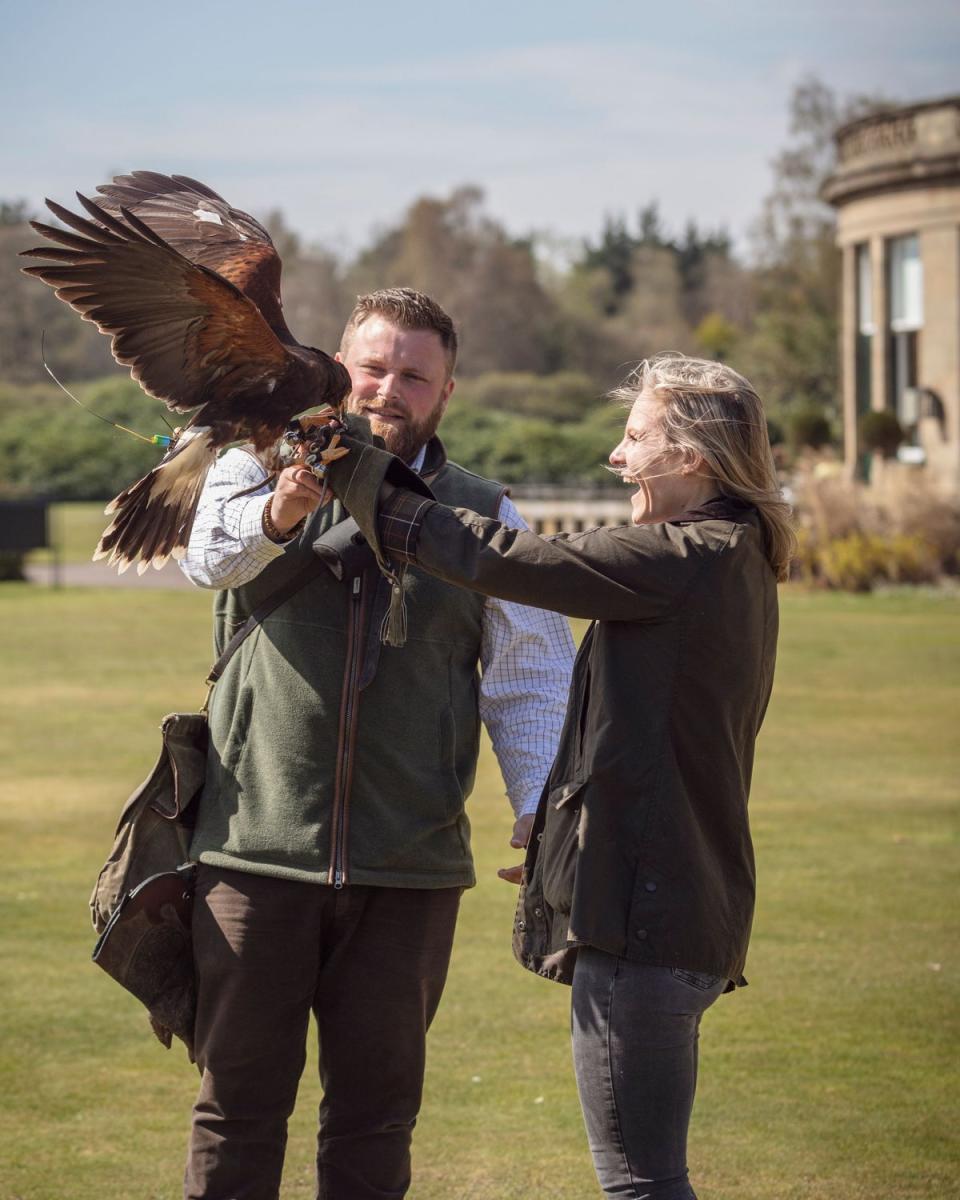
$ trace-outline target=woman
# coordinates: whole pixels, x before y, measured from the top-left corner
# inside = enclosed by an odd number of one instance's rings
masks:
[[[409,563],[476,591],[593,620],[576,661],[565,727],[529,840],[514,936],[515,953],[525,967],[572,986],[572,1037],[577,1080],[597,1176],[606,1195],[690,1200],[685,1140],[695,1090],[699,1018],[720,994],[741,984],[754,904],[754,863],[746,811],[755,741],[770,696],[777,634],[777,581],[785,576],[793,544],[787,507],[780,497],[761,403],[747,380],[721,364],[667,354],[642,364],[617,395],[630,406],[623,439],[610,456],[611,468],[632,486],[632,525],[545,538],[430,501],[421,482],[368,444],[330,468],[329,480],[386,562]]]

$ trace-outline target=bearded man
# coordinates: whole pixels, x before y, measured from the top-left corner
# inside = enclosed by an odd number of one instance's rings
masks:
[[[338,502],[320,507],[321,487],[302,465],[283,468],[271,491],[267,467],[247,448],[225,453],[208,477],[183,570],[195,584],[218,589],[214,615],[219,648],[269,594],[321,556],[327,566],[273,611],[234,656],[213,694],[208,778],[198,803],[191,857],[199,861],[193,923],[199,993],[195,1050],[203,1078],[194,1114],[185,1188],[187,1200],[275,1200],[279,1193],[287,1126],[303,1067],[310,1011],[317,1017],[322,1088],[317,1155],[318,1195],[323,1200],[397,1200],[410,1186],[410,1139],[422,1096],[426,1034],[444,987],[461,891],[475,883],[464,804],[473,784],[481,717],[489,732],[516,818],[511,845],[523,846],[559,739],[574,648],[565,622],[551,613],[473,595],[411,569],[403,580],[409,632],[404,646],[382,645],[379,628],[390,602],[390,586]],[[408,289],[385,289],[360,298],[346,325],[338,356],[351,376],[350,410],[365,415],[386,446],[423,475],[438,499],[524,526],[503,487],[447,461],[436,431],[454,386],[457,335],[449,316],[429,298]]]

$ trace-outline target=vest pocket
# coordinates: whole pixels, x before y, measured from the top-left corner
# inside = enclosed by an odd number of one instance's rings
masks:
[[[457,771],[456,752],[456,741],[457,733],[454,715],[451,707],[441,706],[438,715],[438,759],[441,783],[446,801],[446,811],[451,816],[456,816],[464,810],[464,797]]]
[[[247,745],[253,706],[253,692],[248,686],[242,686],[238,694],[231,715],[229,727],[219,755],[221,767],[224,771],[233,774],[237,768]]]
[[[543,895],[547,904],[557,912],[568,915],[571,911],[578,857],[583,798],[587,781],[569,781],[550,789],[547,798],[547,809],[540,853],[542,862]]]
[[[253,631],[239,651],[235,660],[235,676],[230,682],[230,690],[226,688],[222,679],[215,687],[210,722],[212,748],[216,750],[221,770],[233,776],[245,752],[253,716],[255,680],[250,678],[254,654],[261,640],[262,627]]]

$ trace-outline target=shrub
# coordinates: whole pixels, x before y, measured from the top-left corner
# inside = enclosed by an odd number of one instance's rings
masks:
[[[94,500],[108,498],[157,464],[163,451],[134,438],[74,406],[67,397],[54,388],[36,387],[23,389],[8,387],[0,388],[0,475],[18,490],[65,500]],[[160,402],[146,396],[130,378],[114,377],[77,387],[78,397],[102,416],[146,434],[167,432],[163,419],[170,416]]]
[[[771,446],[778,446],[783,444],[786,439],[782,424],[775,418],[768,416],[766,420],[768,436]]]
[[[886,545],[885,573],[887,581],[894,583],[914,584],[935,582],[941,573],[941,566],[935,547],[924,537],[914,534],[897,534],[890,538]]]
[[[940,572],[934,550],[922,538],[915,535],[896,535],[889,537],[856,533],[846,537],[829,540],[806,555],[806,569],[812,572],[813,580],[832,588],[855,592],[868,592],[878,583],[918,583],[935,582]]]
[[[861,416],[858,426],[858,432],[861,446],[868,451],[879,454],[884,458],[891,458],[895,456],[898,449],[905,439],[905,433],[895,414],[888,410],[870,410]]]
[[[694,332],[694,337],[700,350],[709,358],[721,361],[729,361],[742,335],[741,330],[722,315],[716,312],[709,312],[702,320]]]
[[[816,575],[829,587],[854,592],[868,592],[883,574],[884,555],[881,540],[857,533],[845,537],[828,540],[817,548],[813,558]]]
[[[511,415],[541,418],[555,422],[580,422],[603,405],[602,394],[586,375],[566,370],[549,376],[522,372],[491,372],[458,381],[450,406],[450,412],[467,409],[476,412],[501,412]]]
[[[804,407],[791,413],[789,419],[789,440],[795,451],[807,447],[818,450],[832,442],[832,430],[830,422],[826,414],[822,409],[814,407]]]
[[[883,491],[850,482],[839,475],[833,465],[822,462],[802,466],[795,479],[798,522],[798,550],[793,566],[793,577],[813,585],[853,591],[868,591],[880,583],[930,583],[960,569],[960,503],[938,493],[924,475],[907,469],[892,478]]]
[[[535,416],[521,406],[512,411],[505,411],[496,405],[477,402],[477,393],[472,393],[468,401],[451,402],[440,431],[450,457],[470,469],[509,484],[585,484],[616,487],[615,479],[603,466],[609,453],[621,438],[625,414],[621,409],[594,401],[586,406],[579,405],[579,420]]]

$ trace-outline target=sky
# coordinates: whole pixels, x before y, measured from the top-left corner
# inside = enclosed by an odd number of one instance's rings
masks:
[[[442,196],[467,182],[484,188],[487,211],[516,235],[547,234],[561,246],[597,236],[606,215],[633,216],[656,200],[668,229],[679,232],[690,218],[706,229],[725,228],[741,246],[771,184],[770,160],[787,144],[790,92],[805,76],[815,75],[841,95],[868,92],[906,101],[960,92],[960,8],[954,0],[794,0],[664,0],[660,2],[477,0],[471,3],[257,0],[138,3],[134,0],[0,0],[0,112],[0,198],[40,206],[45,195],[65,203],[116,173],[141,168],[194,175],[255,216],[279,207],[301,235],[349,257],[423,194]]]

